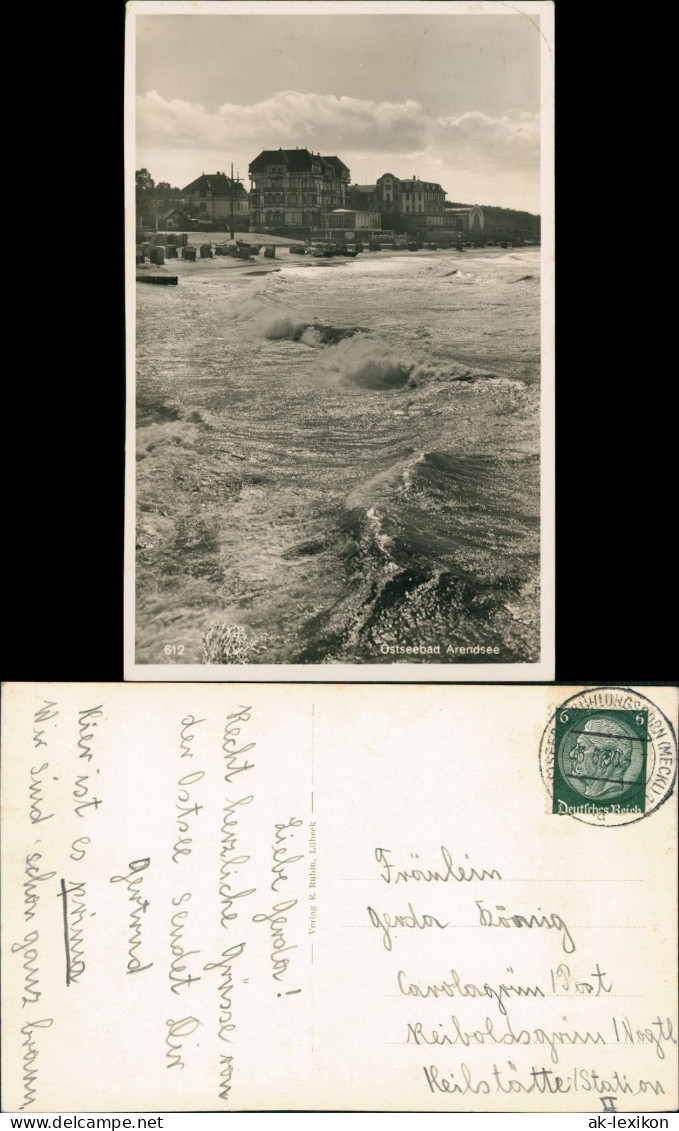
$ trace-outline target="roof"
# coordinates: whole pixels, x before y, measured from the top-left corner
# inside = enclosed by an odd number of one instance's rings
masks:
[[[185,193],[208,190],[212,191],[215,195],[230,195],[232,182],[236,191],[240,190],[245,192],[244,186],[235,180],[233,181],[223,173],[218,172],[214,174],[203,174],[198,178],[185,187],[182,191]]]
[[[285,150],[280,149],[276,150],[264,150],[250,163],[249,168],[251,172],[263,171],[268,164],[282,163],[291,171],[303,171],[309,168],[312,162],[312,154],[306,149]]]
[[[323,156],[322,160],[330,165],[338,175],[343,171],[349,172],[349,167],[345,164],[336,156]]]
[[[249,168],[251,173],[263,172],[268,164],[284,164],[288,172],[302,172],[310,170],[313,162],[320,162],[325,173],[333,172],[337,177],[343,169],[349,171],[347,166],[337,157],[323,157],[318,154],[313,154],[305,148],[286,149],[264,150],[250,163]]]
[[[401,186],[420,186],[424,184],[431,184],[434,191],[445,192],[440,184],[417,177],[405,179],[401,178]]]
[[[450,206],[447,204],[444,205],[446,211],[453,213],[467,213],[478,207],[474,205],[462,206]]]
[[[373,184],[365,185],[355,184],[351,186],[351,191],[367,194],[375,193],[376,185]]]

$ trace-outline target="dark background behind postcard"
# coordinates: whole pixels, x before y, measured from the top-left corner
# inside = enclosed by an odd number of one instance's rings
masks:
[[[89,32],[91,51],[70,50],[72,67],[60,53],[48,60],[60,106],[70,108],[62,121],[42,120],[39,166],[51,187],[33,183],[38,223],[26,243],[20,218],[5,227],[7,254],[26,268],[16,325],[6,325],[4,346],[17,345],[16,361],[5,365],[3,518],[4,550],[2,678],[18,680],[119,680],[123,673],[124,307],[122,173],[122,99],[123,33],[108,11]],[[646,219],[649,201],[636,213],[626,181],[632,159],[628,118],[612,95],[623,79],[610,24],[603,12],[600,35],[587,13],[557,10],[557,472],[556,679],[568,682],[663,682],[673,679],[676,591],[674,552],[676,432],[674,356],[657,357],[658,285],[648,257],[667,237]],[[59,16],[54,33],[64,37]]]

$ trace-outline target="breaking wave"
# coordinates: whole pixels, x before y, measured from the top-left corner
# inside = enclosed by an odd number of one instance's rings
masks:
[[[537,634],[530,629],[538,579],[538,462],[535,457],[517,458],[459,455],[438,451],[415,451],[353,489],[336,521],[350,587],[345,599],[326,614],[312,618],[304,628],[309,641],[298,657],[300,662],[339,661],[351,653],[365,662],[381,662],[380,647],[415,637],[420,644],[434,645],[445,639],[463,647],[468,644],[502,645],[502,655],[526,654],[526,647],[535,658],[538,650]],[[456,662],[464,662],[463,656],[453,652]]]
[[[319,367],[322,372],[341,381],[366,388],[387,390],[403,386],[407,383],[416,363],[413,359],[401,355],[398,350],[389,350],[384,343],[370,335],[361,335],[349,338],[326,349],[319,360]]]
[[[270,340],[288,340],[323,351],[318,363],[319,373],[332,381],[377,390],[392,390],[407,386],[415,388],[429,381],[457,381],[470,383],[481,380],[508,381],[500,375],[450,360],[440,364],[430,359],[422,352],[405,351],[391,347],[377,335],[360,326],[339,327],[304,318],[298,313],[265,303],[261,297],[246,298],[231,311],[234,320],[246,322],[252,330]],[[414,337],[427,336],[426,331]]]

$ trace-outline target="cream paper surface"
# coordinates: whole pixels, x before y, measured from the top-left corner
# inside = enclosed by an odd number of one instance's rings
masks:
[[[676,795],[642,819],[620,827],[597,827],[554,814],[538,766],[539,741],[551,715],[577,688],[533,686],[96,685],[16,684],[3,688],[3,1109],[7,1111],[157,1111],[294,1109],[468,1111],[661,1111],[676,1107]],[[678,702],[674,688],[642,690],[674,724]],[[486,926],[502,916],[525,915],[529,929]]]

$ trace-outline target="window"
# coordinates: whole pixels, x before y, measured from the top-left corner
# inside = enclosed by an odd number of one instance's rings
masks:
[[[297,193],[288,193],[288,205],[297,205]]]

